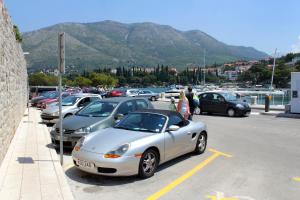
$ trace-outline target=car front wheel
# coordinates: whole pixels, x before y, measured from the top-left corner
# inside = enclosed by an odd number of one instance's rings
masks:
[[[196,107],[194,113],[197,115],[201,115],[202,113],[201,108],[200,107]]]
[[[154,175],[155,172],[157,168],[158,164],[158,156],[156,151],[152,149],[148,149],[150,150],[145,151],[142,156],[140,161],[139,168],[139,176],[142,178],[148,178]]]
[[[228,116],[230,117],[234,117],[235,115],[235,110],[233,108],[229,108],[227,111]]]
[[[196,154],[201,154],[205,152],[207,144],[207,138],[206,134],[202,132],[201,134],[200,132],[200,134],[197,141],[195,151]]]

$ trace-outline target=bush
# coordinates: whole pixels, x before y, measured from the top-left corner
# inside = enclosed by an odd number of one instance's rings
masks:
[[[20,43],[22,42],[22,36],[20,32],[18,27],[15,25],[13,25],[13,30],[15,34],[16,41]]]

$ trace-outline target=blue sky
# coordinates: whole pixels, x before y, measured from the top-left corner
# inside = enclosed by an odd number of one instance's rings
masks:
[[[113,20],[127,23],[138,22],[152,22],[162,24],[170,25],[180,30],[187,30],[196,29],[204,31],[219,40],[228,44],[235,45],[252,46],[269,54],[273,54],[276,47],[281,54],[293,51],[300,51],[300,0],[3,0],[15,24],[19,26],[22,32],[26,32],[59,23],[64,22],[92,22],[106,20]]]

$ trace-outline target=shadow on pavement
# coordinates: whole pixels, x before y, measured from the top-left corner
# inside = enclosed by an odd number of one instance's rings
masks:
[[[45,146],[48,148],[50,148],[56,150],[57,154],[61,153],[60,152],[60,150],[58,146],[57,147],[55,146],[51,143],[50,143]],[[63,154],[66,155],[70,156],[72,152],[73,149],[71,148],[64,148],[63,150]]]
[[[80,170],[73,166],[65,171],[65,173],[71,180],[85,184],[87,184],[97,186],[111,186],[122,185],[132,183],[138,181],[145,181],[137,176],[119,177],[114,177],[91,174]],[[157,172],[164,170],[185,160],[198,155],[192,154],[194,153],[190,153],[185,155],[184,155],[167,162],[163,164],[158,167]],[[155,174],[154,176],[155,176],[159,174]],[[150,177],[148,180],[151,179]]]

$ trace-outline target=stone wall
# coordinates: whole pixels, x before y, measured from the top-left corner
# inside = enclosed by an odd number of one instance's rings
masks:
[[[3,0],[0,0],[0,164],[4,157],[10,143],[19,124],[22,117],[23,117],[27,102],[28,93],[27,84],[27,74],[26,63],[22,49],[21,44],[16,41],[14,32],[13,31],[13,25],[5,7],[4,8]]]

